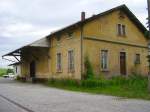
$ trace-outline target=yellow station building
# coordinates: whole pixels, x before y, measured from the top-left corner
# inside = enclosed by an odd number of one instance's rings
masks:
[[[21,76],[29,78],[33,77],[40,78],[63,78],[82,79],[82,76],[85,72],[85,68],[84,61],[87,56],[93,68],[95,75],[98,76],[101,74],[108,76],[121,75],[129,75],[134,73],[138,74],[147,75],[148,71],[148,64],[147,59],[148,51],[147,47],[148,41],[145,36],[145,32],[147,32],[147,30],[131,11],[124,5],[119,6],[89,18],[85,18],[85,14],[86,13],[82,12],[80,21],[64,28],[58,31],[54,32],[47,36],[39,40],[28,45],[22,47],[3,56],[12,56],[16,57],[20,56],[21,68]]]

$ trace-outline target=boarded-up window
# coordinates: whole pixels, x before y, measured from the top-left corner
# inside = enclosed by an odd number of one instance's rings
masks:
[[[140,64],[140,54],[136,54],[135,57],[135,64]]]
[[[61,71],[62,69],[62,60],[61,57],[62,59],[61,53],[57,53],[57,71]]]
[[[70,72],[74,72],[74,54],[73,50],[69,50],[71,51],[68,51],[68,71]]]
[[[101,53],[101,69],[103,70],[107,70],[108,68],[108,51],[106,50],[102,50]]]

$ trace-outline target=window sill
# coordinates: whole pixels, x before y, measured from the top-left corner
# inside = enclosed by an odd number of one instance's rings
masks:
[[[70,70],[72,71],[68,71],[68,73],[75,73],[75,70]]]
[[[101,72],[109,72],[109,70],[108,69],[105,69],[101,70]]]
[[[127,35],[119,35],[119,34],[116,36],[121,37],[127,37]]]
[[[74,38],[73,37],[68,37],[65,39],[69,40]]]
[[[133,64],[137,65],[140,65],[142,63],[139,62],[137,62]]]
[[[63,73],[61,72],[63,71],[59,70],[55,73]]]

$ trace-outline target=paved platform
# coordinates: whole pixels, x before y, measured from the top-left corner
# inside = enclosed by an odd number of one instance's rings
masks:
[[[95,95],[77,92],[66,91],[53,88],[51,88],[41,85],[37,84],[33,84],[19,83],[9,79],[6,79],[0,78],[0,112],[146,112],[150,112],[150,101],[131,99],[124,99],[116,97],[101,95]],[[6,107],[6,108],[12,110],[13,111],[5,111],[5,105]],[[15,111],[15,109],[19,109],[17,110]],[[11,107],[7,108],[9,106]]]

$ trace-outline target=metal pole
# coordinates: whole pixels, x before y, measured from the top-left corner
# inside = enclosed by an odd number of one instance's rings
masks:
[[[148,90],[150,93],[150,0],[147,0],[148,10],[148,30],[149,28],[148,37],[148,61],[149,65],[148,70]]]

